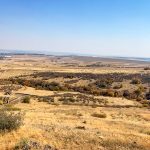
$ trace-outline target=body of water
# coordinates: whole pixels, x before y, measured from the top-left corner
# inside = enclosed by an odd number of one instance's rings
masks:
[[[150,58],[146,58],[132,57],[112,57],[114,58],[126,60],[132,60],[139,61],[150,62]]]

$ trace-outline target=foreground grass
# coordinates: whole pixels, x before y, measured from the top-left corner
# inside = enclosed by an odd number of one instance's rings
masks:
[[[84,149],[89,150],[93,149],[94,150],[100,149],[117,150],[115,149],[124,150],[149,150],[150,144],[150,137],[149,133],[150,123],[148,119],[148,110],[141,108],[104,108],[106,107],[98,108],[93,108],[89,106],[71,106],[61,105],[57,106],[48,104],[43,102],[38,102],[33,99],[29,105],[22,103],[16,105],[16,107],[27,113],[25,114],[24,125],[23,124],[19,130],[0,135],[0,149],[3,150],[9,149],[13,149],[16,145],[21,139],[25,139],[38,142],[42,145],[50,145],[59,149],[64,149],[68,150],[71,149],[76,149],[80,150]],[[105,113],[108,117],[95,117],[91,114],[97,114],[101,112]]]

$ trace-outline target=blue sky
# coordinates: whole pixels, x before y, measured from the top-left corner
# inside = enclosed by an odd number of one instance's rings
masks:
[[[64,52],[85,54],[115,56],[127,56],[150,57],[150,0],[0,0],[0,49],[12,49],[25,50],[57,52]]]

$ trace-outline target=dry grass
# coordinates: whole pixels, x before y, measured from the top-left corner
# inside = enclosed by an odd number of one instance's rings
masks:
[[[22,103],[16,105],[17,108],[19,108],[26,113],[25,117],[24,124],[19,130],[9,133],[0,136],[0,146],[2,150],[8,149],[12,149],[19,140],[23,138],[36,140],[43,144],[48,144],[59,149],[80,149],[94,150],[101,149],[114,149],[127,150],[127,149],[142,150],[140,149],[148,150],[150,146],[150,135],[146,134],[150,127],[150,123],[140,116],[141,113],[148,113],[148,110],[144,109],[136,108],[121,108],[123,109],[115,108],[104,108],[106,107],[98,108],[94,108],[86,106],[67,106],[61,105],[57,106],[48,104],[43,102],[38,102],[32,99],[31,104],[27,105]],[[91,115],[100,111],[105,113],[107,116],[107,118],[101,119],[93,117]],[[79,129],[78,127],[84,127],[84,130]],[[145,132],[141,131],[145,128]]]
[[[118,67],[116,68],[111,67],[107,68],[102,67],[104,68],[99,67],[97,68],[76,67],[68,67],[62,66],[62,63],[66,63],[70,64],[75,62],[76,63],[80,65],[81,63],[84,67],[87,63],[88,62],[81,59],[74,60],[71,58],[67,58],[69,59],[62,58],[58,60],[57,57],[53,57],[43,56],[44,57],[38,56],[32,56],[26,55],[20,56],[22,55],[17,56],[17,55],[9,59],[1,60],[0,68],[6,71],[1,74],[4,78],[6,77],[24,74],[28,74],[37,71],[46,71],[46,70],[58,72],[62,72],[85,73],[95,73],[93,74],[100,73],[137,73],[142,71],[147,72],[149,72],[142,69],[137,69],[139,68],[134,69],[129,67],[134,65],[143,67],[147,65],[146,63],[144,64],[140,64],[128,61],[115,60],[113,63],[113,64],[118,64],[116,65],[126,66],[127,63],[128,68],[124,68],[123,70],[123,67],[119,68]],[[107,62],[108,62],[112,64],[111,60],[103,59],[102,60],[107,64]],[[89,62],[92,63],[96,60],[92,60],[88,59]],[[97,61],[100,61],[101,59],[100,60]]]
[[[134,106],[140,105],[137,102],[119,98],[112,98],[104,97],[108,100],[107,105],[111,107],[100,107],[65,105],[61,105],[56,103],[56,105],[51,105],[44,102],[39,102],[32,98],[30,104],[18,103],[14,107],[6,108],[14,112],[20,110],[25,113],[24,120],[24,124],[16,131],[12,131],[4,134],[0,134],[0,150],[12,150],[15,146],[21,139],[34,140],[38,142],[43,145],[47,144],[57,148],[60,150],[120,150],[150,150],[150,114],[148,109],[144,108],[133,107],[125,108],[114,108],[114,105],[125,106],[129,105]],[[61,72],[102,73],[112,73],[116,72],[129,73],[146,72],[141,68],[137,69],[129,68],[97,68],[75,67],[61,67],[62,63],[69,63],[73,62],[84,66],[87,62],[72,59],[68,58],[64,58],[58,59],[54,57],[24,56],[15,56],[8,60],[1,60],[0,66],[1,70],[1,78],[7,78],[19,75],[31,74],[37,71],[54,71]],[[29,94],[33,95],[42,96],[49,96],[55,93],[51,91],[36,90],[32,88],[27,88],[23,87],[23,88],[15,92],[18,93]],[[122,63],[120,62],[112,62],[120,65],[125,66],[127,62]],[[101,119],[101,112],[107,116],[102,118]],[[98,114],[99,117],[93,117],[92,114]],[[86,84],[86,81],[82,81],[82,84]],[[64,79],[58,79],[58,81],[62,81]],[[4,96],[1,92],[0,95]],[[98,98],[104,98],[103,96]]]

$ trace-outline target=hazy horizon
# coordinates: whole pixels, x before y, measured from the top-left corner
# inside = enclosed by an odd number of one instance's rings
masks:
[[[107,55],[103,55],[91,54],[77,53],[73,52],[75,53],[67,52],[60,52],[54,51],[56,52],[48,51],[44,51],[40,50],[42,51],[38,50],[39,51],[35,50],[12,50],[0,49],[0,53],[3,54],[1,53],[6,54],[4,53],[9,54],[32,54],[47,55],[62,56],[78,56],[93,57],[109,58],[125,59],[129,60],[133,60],[146,61],[150,62],[150,57],[143,57],[127,56]]]
[[[146,0],[124,0],[126,1],[112,0],[101,1],[97,0],[92,1],[90,0],[78,0],[74,1],[66,0],[46,0],[42,1],[38,0],[37,1],[31,0],[21,1],[13,0],[0,0],[0,49],[19,50],[30,50],[34,53],[39,51],[51,53],[69,53],[86,55],[105,56],[135,57],[143,57],[150,58],[150,43],[149,45],[150,37],[150,19],[149,21],[150,13],[150,1]]]

